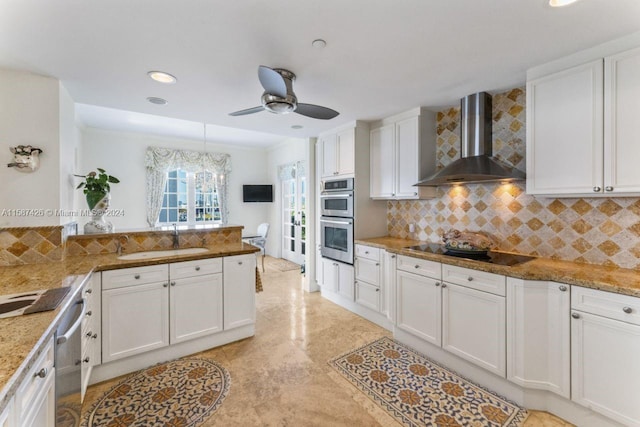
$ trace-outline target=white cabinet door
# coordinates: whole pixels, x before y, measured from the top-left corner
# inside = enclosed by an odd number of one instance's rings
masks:
[[[55,372],[50,372],[39,390],[32,405],[24,416],[23,420],[20,424],[21,427],[56,427],[56,417],[55,410],[56,406],[55,399]]]
[[[447,350],[502,377],[506,377],[505,298],[500,296],[456,285],[444,283],[442,294],[442,347]]]
[[[394,133],[395,129],[393,123],[385,126],[371,130],[370,135],[370,198],[390,198],[395,196],[395,148]]]
[[[395,167],[396,181],[395,196],[398,198],[418,198],[417,187],[412,186],[419,181],[419,164],[420,160],[419,151],[419,121],[418,117],[413,117],[399,122],[395,124],[396,146],[396,169]]]
[[[220,273],[172,280],[170,290],[170,343],[173,344],[223,331],[223,304],[222,287],[223,275]]]
[[[616,193],[640,193],[640,169],[637,164],[640,157],[640,121],[637,116],[640,109],[640,48],[638,48],[605,58],[604,127],[604,145],[605,149],[604,178],[604,187],[605,193],[611,193],[614,197]]]
[[[354,289],[355,285],[354,274],[354,270],[353,266],[341,263],[336,263],[338,272],[337,289],[338,293],[351,301],[355,300],[354,299]]]
[[[248,255],[241,255],[224,258],[223,264],[224,280],[223,278],[224,314],[224,330],[228,330],[234,328],[255,323],[255,292],[256,258],[253,253]]]
[[[572,382],[572,400],[593,410],[601,413],[625,425],[640,426],[640,364],[637,359],[640,352],[640,326],[574,310],[572,314],[572,327],[571,352],[572,368],[571,372]]]
[[[321,258],[321,262],[323,281],[322,285],[325,290],[333,292],[337,292],[338,288],[338,262],[325,258]]]
[[[351,128],[337,133],[337,147],[338,151],[337,156],[337,175],[353,175],[355,172],[355,128]]]
[[[380,262],[360,257],[357,257],[355,261],[356,280],[360,281],[364,281],[379,288],[380,280],[380,272],[381,274]]]
[[[337,158],[338,154],[337,143],[337,136],[334,134],[329,134],[321,137],[318,143],[320,144],[321,162],[320,160],[321,168],[321,178],[327,178],[334,177],[337,173]]]
[[[102,361],[105,363],[169,345],[169,294],[167,281],[110,289],[102,292],[103,330],[102,344],[103,354]]]
[[[570,298],[569,286],[553,282],[531,281],[511,278],[507,278],[507,378],[525,388],[548,390],[567,398],[570,397]]]
[[[441,331],[442,312],[440,283],[438,280],[398,270],[396,277],[396,311],[397,327],[413,334],[440,347],[442,338]]]
[[[582,194],[603,193],[603,60],[599,60],[527,82],[527,194]]]

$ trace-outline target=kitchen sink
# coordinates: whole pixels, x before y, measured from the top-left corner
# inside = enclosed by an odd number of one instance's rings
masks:
[[[169,257],[171,256],[193,254],[202,253],[209,251],[205,248],[183,248],[181,249],[161,250],[140,252],[119,256],[118,259],[123,260],[136,260],[154,258]]]

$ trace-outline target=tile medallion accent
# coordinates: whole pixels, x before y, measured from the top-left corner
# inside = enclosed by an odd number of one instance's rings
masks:
[[[438,188],[435,199],[411,201],[389,201],[387,212],[388,235],[394,237],[440,242],[442,233],[452,228],[481,232],[492,238],[496,249],[570,261],[613,266],[640,270],[640,198],[570,198],[560,199],[537,197],[525,194],[525,182],[505,185],[490,183]],[[493,96],[493,155],[505,162],[524,171],[526,162],[525,135],[525,88],[516,88]],[[460,144],[459,129],[460,115],[458,107],[437,113],[437,167],[441,169],[459,157]],[[415,233],[409,233],[409,224],[415,224]]]
[[[399,422],[406,426],[422,426],[429,425],[447,427],[476,425],[481,426],[521,426],[526,418],[527,411],[487,390],[472,383],[436,364],[420,354],[388,337],[384,337],[357,349],[349,352],[329,361],[330,365],[384,409]]]
[[[221,405],[229,390],[230,378],[228,371],[213,360],[185,358],[163,363],[130,375],[94,403],[92,408],[86,415],[82,425],[87,427],[108,426],[178,426],[189,427],[198,425],[204,421]]]

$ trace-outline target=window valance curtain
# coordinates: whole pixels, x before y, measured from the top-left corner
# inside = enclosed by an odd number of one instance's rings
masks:
[[[228,221],[227,185],[229,173],[231,172],[231,158],[229,154],[191,151],[154,147],[148,147],[145,156],[147,199],[147,222],[152,228],[156,225],[162,206],[168,171],[179,168],[191,173],[195,173],[207,170],[214,175],[209,183],[217,193],[222,221],[225,225]]]
[[[280,181],[283,181],[296,178],[296,176],[301,176],[301,177],[306,175],[305,165],[305,161],[299,161],[278,166],[278,176]]]

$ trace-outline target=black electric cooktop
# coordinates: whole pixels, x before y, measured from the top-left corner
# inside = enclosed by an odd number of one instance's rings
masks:
[[[449,256],[468,259],[500,265],[507,266],[514,266],[535,259],[534,257],[503,252],[490,251],[474,253],[468,252],[455,252],[447,250],[444,245],[432,243],[428,244],[405,247],[404,249],[420,252]]]

